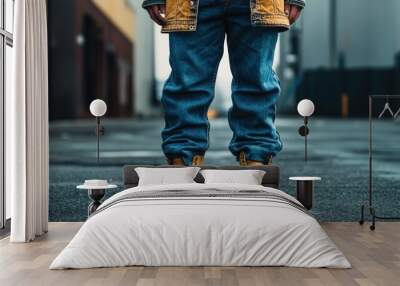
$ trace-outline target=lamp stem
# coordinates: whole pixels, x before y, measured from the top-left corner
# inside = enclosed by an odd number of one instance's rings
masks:
[[[305,133],[305,162],[309,161],[308,160],[307,142],[308,130],[308,117],[304,117]]]
[[[97,128],[96,132],[97,136],[97,164],[99,164],[99,156],[100,140],[100,117],[96,117],[97,124]]]

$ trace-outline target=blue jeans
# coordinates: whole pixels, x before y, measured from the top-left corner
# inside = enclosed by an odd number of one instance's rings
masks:
[[[186,164],[190,165],[194,155],[203,155],[209,147],[209,122],[207,116],[207,112],[214,96],[215,83],[218,66],[224,50],[224,40],[226,34],[231,69],[233,77],[232,86],[232,106],[229,111],[229,125],[233,132],[233,136],[229,148],[233,155],[238,158],[240,151],[244,152],[247,159],[266,162],[269,156],[274,156],[283,148],[275,124],[276,103],[280,92],[280,85],[277,76],[272,68],[273,58],[279,32],[269,28],[257,27],[251,27],[249,0],[200,0],[199,5],[198,26],[196,32],[177,32],[169,34],[171,73],[163,88],[162,104],[164,108],[166,125],[162,133],[163,145],[163,151],[168,158],[183,158]]]

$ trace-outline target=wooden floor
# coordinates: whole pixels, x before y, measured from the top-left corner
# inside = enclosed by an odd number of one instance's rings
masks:
[[[7,238],[0,241],[0,285],[5,286],[30,285],[66,285],[70,286],[81,285],[138,285],[142,286],[165,285],[169,286],[190,285],[225,285],[230,286],[241,285],[245,286],[278,285],[347,285],[381,285],[385,286],[400,285],[400,223],[378,223],[376,232],[372,232],[368,229],[368,225],[360,226],[356,223],[324,223],[323,227],[344,253],[353,265],[353,269],[347,270],[323,269],[305,269],[278,267],[134,267],[80,270],[48,270],[49,264],[68,242],[80,227],[81,223],[51,223],[49,234],[30,244],[10,244]]]

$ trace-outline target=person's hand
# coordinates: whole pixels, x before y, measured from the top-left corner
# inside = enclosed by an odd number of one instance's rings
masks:
[[[147,12],[148,12],[152,20],[156,23],[161,26],[165,24],[166,23],[165,14],[165,5],[152,5],[147,8]]]
[[[296,22],[296,21],[299,17],[302,11],[302,8],[296,5],[285,4],[285,13],[288,17],[290,24],[291,25]]]

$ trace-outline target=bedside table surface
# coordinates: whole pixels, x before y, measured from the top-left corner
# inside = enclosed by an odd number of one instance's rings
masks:
[[[320,181],[321,179],[321,177],[310,177],[305,176],[301,177],[290,177],[289,179],[293,181]]]
[[[75,188],[80,189],[90,190],[103,189],[111,189],[119,187],[116,185],[110,185],[112,184],[105,186],[91,186],[83,185],[79,185]]]

